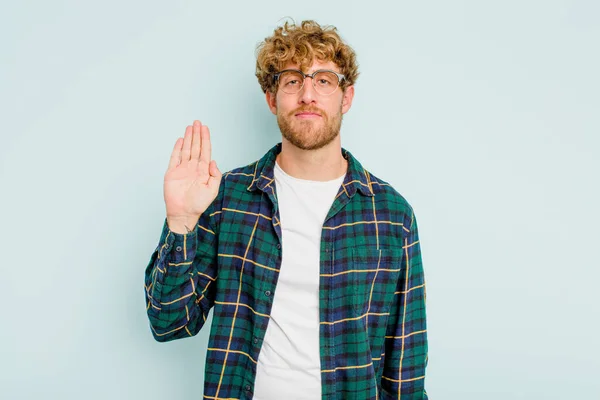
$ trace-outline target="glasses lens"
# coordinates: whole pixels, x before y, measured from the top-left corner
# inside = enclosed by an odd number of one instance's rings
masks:
[[[286,71],[281,74],[279,78],[279,85],[283,92],[290,94],[294,94],[300,91],[303,85],[303,77],[300,73],[293,71]]]
[[[337,75],[331,72],[318,72],[314,78],[314,83],[315,88],[320,94],[327,95],[333,93],[337,89],[339,82]]]

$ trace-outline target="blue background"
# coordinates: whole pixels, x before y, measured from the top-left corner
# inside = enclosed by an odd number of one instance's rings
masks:
[[[431,399],[551,399],[600,398],[599,368],[598,255],[600,144],[600,51],[599,3],[595,1],[404,1],[286,2],[114,1],[97,2],[57,1],[4,2],[0,7],[0,175],[2,226],[0,237],[0,294],[2,301],[0,340],[0,396],[4,399],[201,399],[208,328],[193,338],[162,344],[153,341],[145,314],[143,271],[158,241],[165,213],[161,184],[173,144],[195,118],[211,127],[214,157],[223,172],[257,160],[281,137],[254,75],[256,45],[287,17],[335,25],[344,39],[356,50],[360,67],[354,104],[342,124],[342,144],[376,175],[391,183],[414,207],[419,223],[426,277],[430,355],[426,384]]]

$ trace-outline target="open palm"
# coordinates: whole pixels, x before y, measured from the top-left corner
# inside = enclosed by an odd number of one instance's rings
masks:
[[[179,138],[174,147],[167,170],[164,177],[164,198],[166,206],[167,217],[173,219],[197,219],[208,207],[217,196],[222,174],[218,169],[215,161],[211,160],[211,146],[209,129],[198,121],[194,121],[193,125],[186,128],[184,138]]]

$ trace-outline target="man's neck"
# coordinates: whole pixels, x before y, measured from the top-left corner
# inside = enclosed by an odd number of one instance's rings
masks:
[[[315,150],[303,150],[296,147],[283,138],[282,143],[282,150],[277,156],[276,161],[284,172],[293,177],[300,179],[316,181],[328,181],[338,178],[346,173],[348,166],[347,160],[342,156],[341,149],[341,143],[338,135],[335,140],[323,148]]]

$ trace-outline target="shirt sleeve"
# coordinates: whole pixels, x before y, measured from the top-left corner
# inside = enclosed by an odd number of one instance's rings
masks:
[[[388,321],[385,344],[384,367],[381,380],[381,400],[400,399],[406,400],[413,399],[428,399],[424,384],[426,367],[428,359],[428,352],[425,305],[426,295],[424,275],[417,225],[412,209],[404,225],[409,227],[403,239],[403,254],[401,264],[401,271]]]
[[[200,217],[193,231],[186,234],[178,234],[171,231],[165,219],[159,243],[152,255],[145,271],[145,295],[147,312],[153,336],[159,343],[196,335],[202,327],[214,302],[217,274],[218,216],[220,211],[215,210],[216,199]]]

